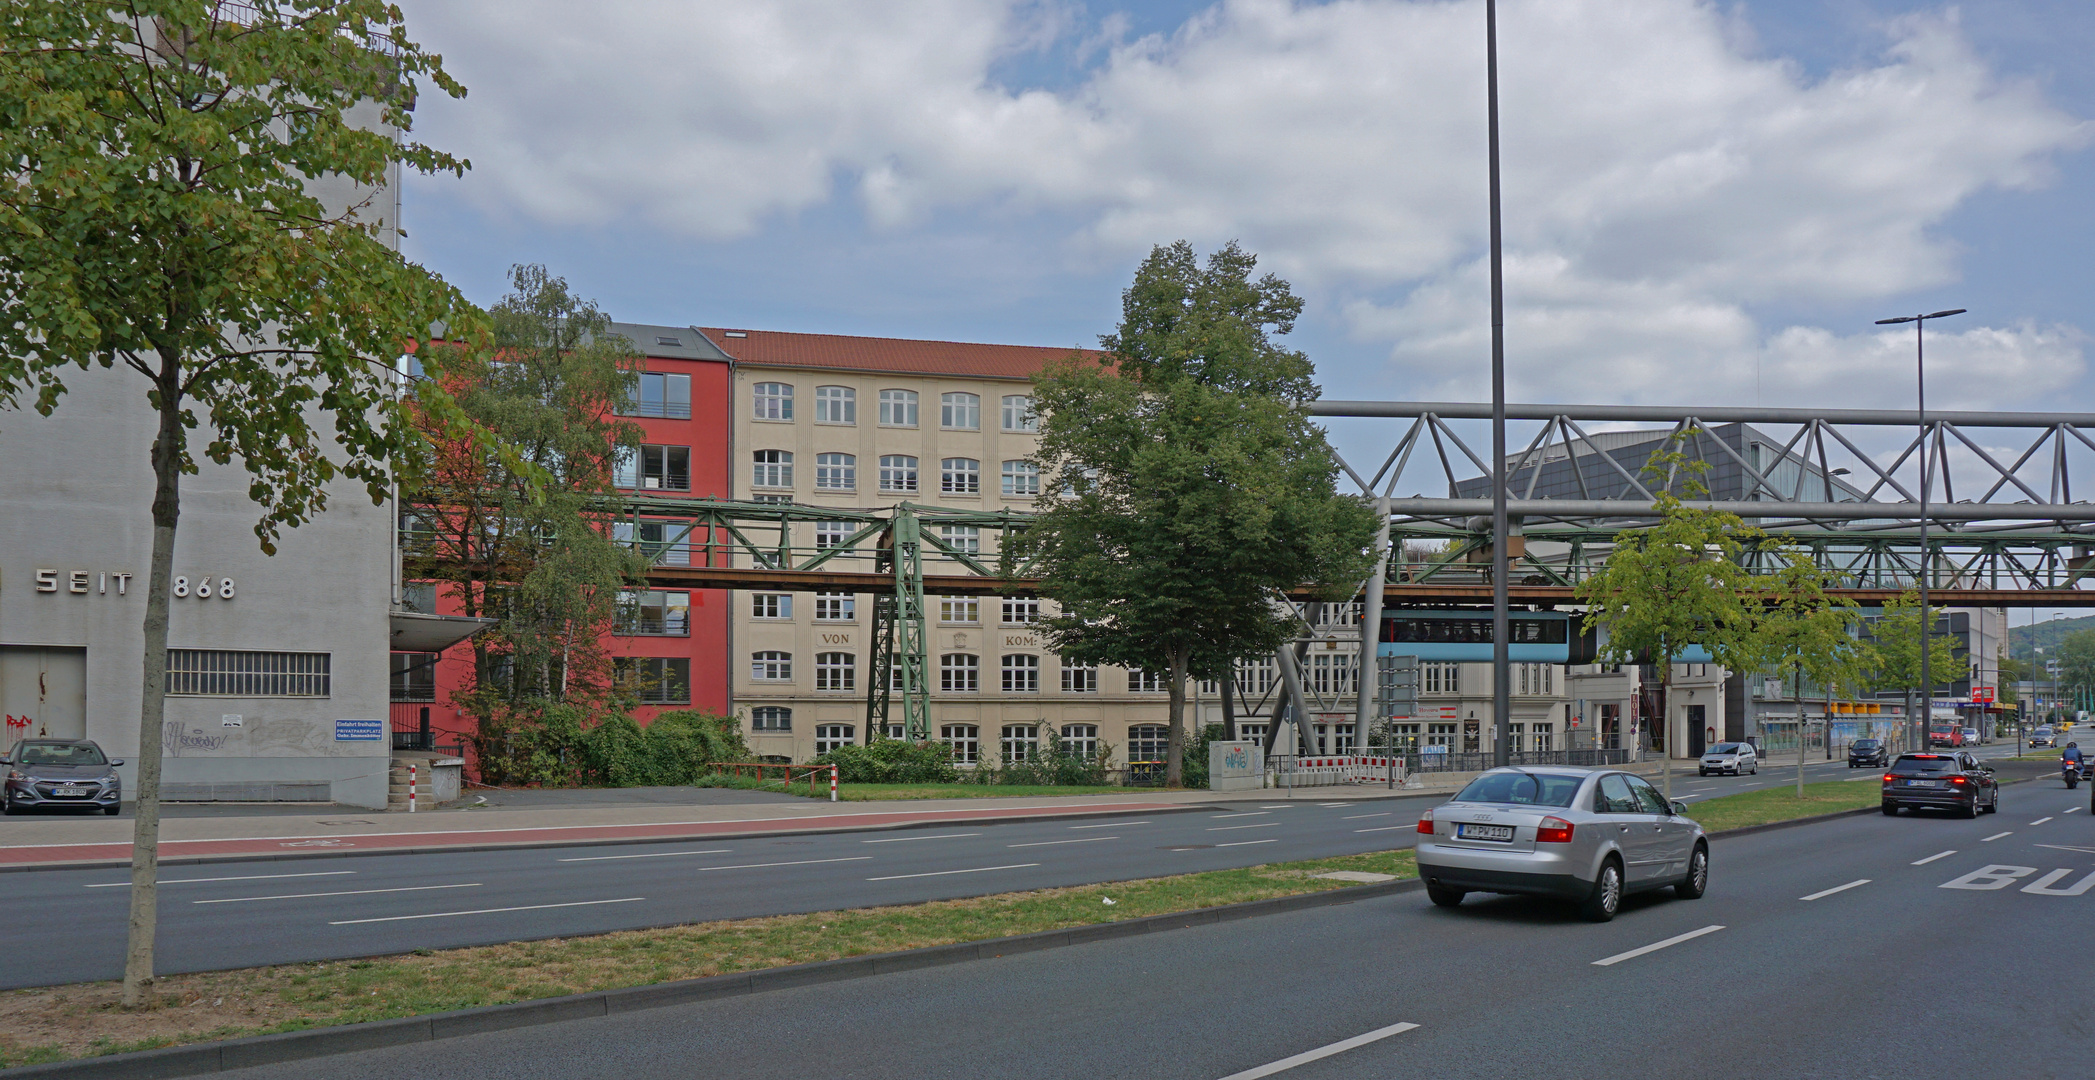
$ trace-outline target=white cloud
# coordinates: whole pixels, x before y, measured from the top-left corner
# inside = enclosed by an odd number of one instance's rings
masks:
[[[1067,4],[987,0],[560,3],[550,0],[413,3],[411,24],[475,91],[464,105],[426,99],[425,135],[474,159],[471,196],[557,226],[634,223],[707,242],[746,235],[849,192],[876,227],[902,231],[950,207],[1036,208],[1079,221],[1071,248],[1116,260],[1182,236],[1205,246],[1236,237],[1314,296],[1362,296],[1346,308],[1356,334],[1385,342],[1404,382],[1475,393],[1481,306],[1483,103],[1479,2],[1225,0],[1168,35],[1125,42],[1119,21],[1081,24]],[[1784,392],[1875,393],[1876,337],[1758,326],[1751,306],[1892,296],[1954,279],[1957,250],[1928,230],[1975,192],[2043,183],[2053,154],[2086,141],[2087,126],[2049,105],[2032,85],[1998,79],[1964,42],[1952,17],[1911,17],[1892,24],[1877,62],[1813,81],[1788,62],[1749,55],[1726,16],[1707,0],[1508,0],[1501,9],[1509,296],[1521,396],[1674,397],[1680,371],[1706,372],[1709,387],[1748,394],[1751,367],[1780,373]],[[2079,372],[2082,340],[2071,328],[1970,329],[1945,341],[1944,377],[1991,401],[2007,391],[1987,371],[2014,371],[2026,389],[2055,386]],[[1060,39],[1096,61],[1078,86],[1058,92],[998,85],[999,63]]]

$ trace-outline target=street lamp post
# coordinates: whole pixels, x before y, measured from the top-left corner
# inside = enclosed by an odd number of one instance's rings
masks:
[[[1492,422],[1492,586],[1494,767],[1510,765],[1510,678],[1509,645],[1510,630],[1508,578],[1510,572],[1506,461],[1506,413],[1500,171],[1495,0],[1486,0],[1488,188]],[[1667,793],[1670,799],[1670,768]]]
[[[1965,313],[1966,309],[1950,309],[1926,314],[1877,320],[1878,325],[1913,323],[1916,329],[1917,412],[1919,434],[1920,504],[1919,544],[1920,548],[1919,602],[1920,606],[1919,660],[1922,705],[1918,747],[1925,750],[1932,719],[1932,685],[1930,681],[1929,656],[1933,625],[1929,603],[1929,582],[1932,575],[1932,566],[1928,546],[1928,503],[1931,481],[1928,450],[1929,430],[1925,412],[1924,328],[1926,321]]]

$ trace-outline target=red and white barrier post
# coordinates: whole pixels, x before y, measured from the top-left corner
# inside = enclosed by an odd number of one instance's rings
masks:
[[[839,767],[833,763],[831,770],[830,800],[833,804],[838,801],[838,777]]]
[[[410,762],[409,769],[408,811],[413,814],[417,809],[418,764]]]

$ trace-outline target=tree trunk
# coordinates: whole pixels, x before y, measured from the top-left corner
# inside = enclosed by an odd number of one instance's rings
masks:
[[[1168,713],[1168,735],[1165,785],[1174,788],[1183,786],[1183,764],[1181,759],[1185,744],[1183,717],[1185,701],[1185,683],[1189,649],[1173,649],[1169,656]]]
[[[159,429],[150,454],[156,483],[152,506],[153,534],[143,634],[143,674],[138,755],[136,759],[136,797],[127,952],[121,1002],[126,1009],[153,1005],[157,916],[157,865],[171,579],[180,503],[181,398],[172,375],[180,370],[175,360],[163,353],[159,398]]]

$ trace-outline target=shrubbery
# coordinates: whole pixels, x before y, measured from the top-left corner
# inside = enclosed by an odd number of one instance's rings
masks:
[[[555,705],[527,714],[520,712],[503,718],[507,723],[484,726],[475,741],[481,782],[498,785],[537,784],[552,786],[651,786],[688,785],[711,773],[710,763],[747,761],[750,754],[736,719],[700,711],[665,711],[644,727],[620,712],[585,727],[583,710],[574,705]]]
[[[915,743],[905,740],[879,738],[866,745],[847,745],[815,758],[811,765],[837,765],[839,781],[847,783],[951,783],[961,779],[952,761],[950,745],[942,742]]]

